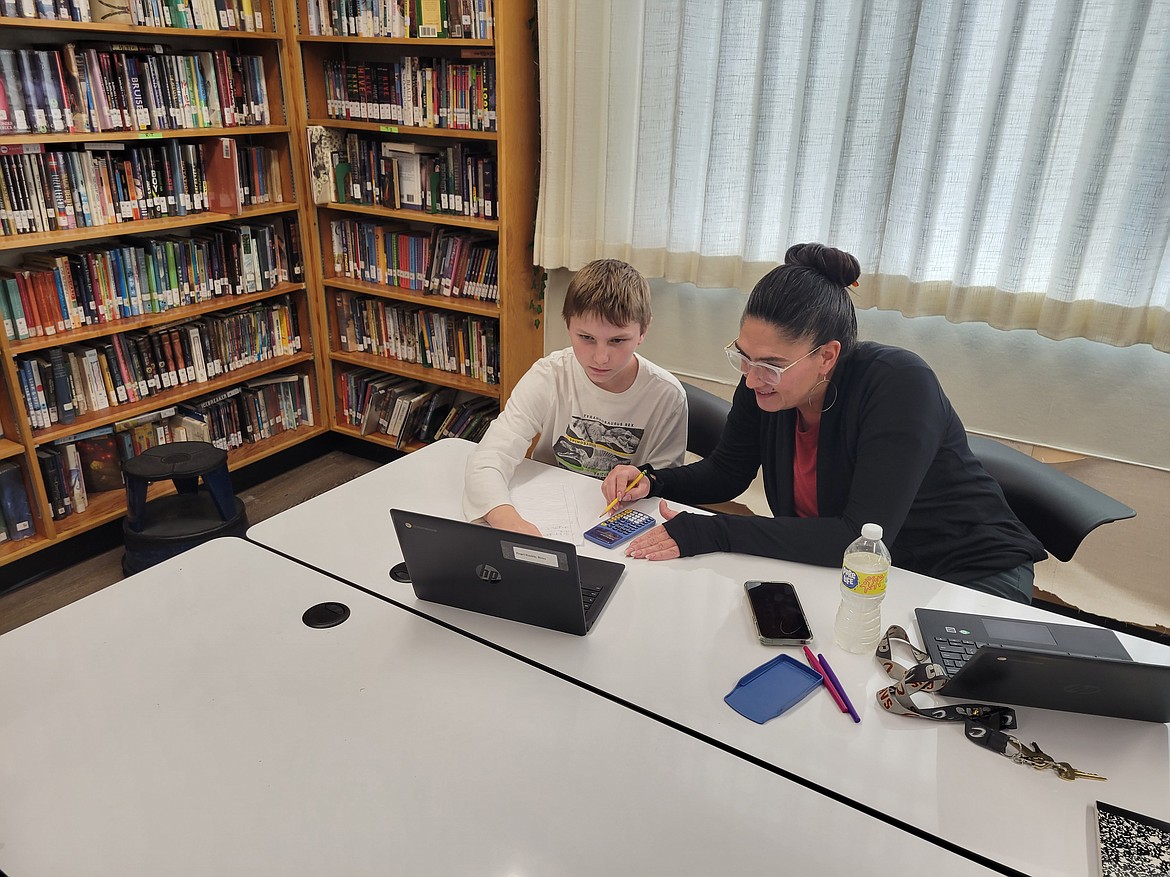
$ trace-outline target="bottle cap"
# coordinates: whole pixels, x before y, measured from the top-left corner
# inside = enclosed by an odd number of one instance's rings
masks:
[[[880,541],[883,536],[883,530],[880,524],[872,523],[867,523],[862,526],[861,534],[863,538],[874,541]]]

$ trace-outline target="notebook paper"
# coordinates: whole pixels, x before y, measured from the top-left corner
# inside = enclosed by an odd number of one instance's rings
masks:
[[[510,492],[513,504],[521,516],[538,527],[544,537],[580,545],[584,542],[582,529],[579,523],[575,499],[566,485],[555,485],[529,483],[512,487]]]

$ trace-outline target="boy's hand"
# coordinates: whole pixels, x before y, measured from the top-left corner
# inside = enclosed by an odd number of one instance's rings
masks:
[[[650,486],[649,477],[644,477],[626,494],[627,487],[642,474],[638,468],[627,465],[620,465],[611,470],[603,482],[602,487],[603,494],[607,505],[617,497],[622,497],[622,502],[632,502],[645,497],[649,494]]]
[[[677,544],[669,534],[663,525],[658,525],[635,539],[629,545],[626,553],[626,557],[641,558],[652,560],[665,560],[679,558],[681,554]],[[659,512],[664,520],[669,520],[676,516],[678,512],[670,508],[665,500],[660,500]]]
[[[491,527],[539,537],[543,535],[536,526],[522,517],[513,505],[501,505],[491,510],[483,518]]]

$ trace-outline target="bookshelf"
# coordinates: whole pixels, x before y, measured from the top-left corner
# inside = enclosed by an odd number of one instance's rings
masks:
[[[21,294],[26,330],[0,333],[0,480],[14,471],[27,497],[34,535],[0,542],[0,567],[125,515],[124,490],[87,491],[86,509],[54,517],[58,487],[43,460],[115,427],[115,441],[131,446],[184,437],[180,430],[203,428],[230,434],[229,466],[236,470],[328,431],[329,421],[319,283],[308,236],[317,226],[307,184],[302,115],[296,105],[294,17],[282,2],[250,0],[130,0],[121,20],[61,20],[51,12],[85,19],[87,0],[0,0],[0,78],[9,81],[16,61],[26,123],[16,124],[12,91],[0,89],[0,217],[0,295]],[[74,406],[67,418],[60,399],[51,418],[28,379],[34,361],[52,382],[56,359],[67,362],[65,392]],[[27,81],[21,64],[37,69],[21,52],[45,53],[50,79]],[[81,121],[68,130],[69,88]],[[48,122],[39,129],[32,106],[44,108]],[[174,488],[162,483],[151,487],[152,498]],[[54,93],[63,115],[51,118]],[[69,68],[68,55],[81,65],[81,75]]]
[[[300,111],[306,131],[315,211],[310,226],[311,249],[322,279],[319,321],[325,327],[329,423],[336,432],[409,452],[433,437],[408,404],[401,431],[364,430],[356,421],[363,411],[359,399],[347,399],[352,380],[369,408],[385,375],[407,379],[387,394],[384,413],[393,424],[394,394],[411,381],[459,393],[453,398],[473,408],[481,398],[500,406],[528,367],[544,353],[539,281],[531,261],[537,188],[538,126],[534,1],[530,0],[403,2],[376,0],[353,20],[334,15],[336,0],[297,0],[297,77],[305,83]],[[411,205],[413,172],[420,171],[423,209]],[[475,15],[486,7],[492,18],[490,26]],[[432,9],[444,18],[446,27],[430,18]],[[470,36],[457,35],[462,23]]]
[[[103,90],[105,116],[85,132],[60,124],[15,126],[10,93],[0,91],[0,111],[0,201],[0,292],[48,296],[41,332],[0,334],[0,482],[15,475],[28,499],[33,536],[0,542],[0,567],[125,515],[124,490],[88,491],[86,509],[55,517],[60,502],[40,457],[112,426],[124,443],[159,412],[182,412],[235,391],[297,421],[296,427],[229,449],[229,467],[238,469],[329,431],[409,452],[420,444],[350,422],[342,392],[354,374],[373,381],[401,379],[443,392],[441,398],[479,412],[501,404],[543,348],[540,280],[531,263],[537,184],[538,122],[534,0],[411,0],[411,11],[470,12],[479,36],[463,38],[450,31],[419,37],[417,26],[397,36],[311,33],[311,19],[329,6],[326,0],[130,0],[124,20],[63,20],[52,12],[84,19],[87,0],[0,0],[0,63],[23,50],[56,53],[62,101],[70,68],[64,52],[99,47],[108,54],[200,57],[188,73],[154,57],[108,71],[96,66],[85,80]],[[409,155],[443,156],[448,163],[425,178],[435,211],[378,199],[321,197],[310,132],[325,132],[332,143],[355,137]],[[185,294],[173,276],[167,294],[149,287],[144,259],[202,265],[207,283],[240,283],[241,272],[215,271],[211,254],[245,244],[218,236],[241,227],[274,229],[264,243],[281,242],[285,271],[255,263],[269,281],[244,290],[214,285],[212,294]],[[204,76],[229,56],[245,58],[263,82],[268,111],[245,121],[251,90],[230,121],[226,105],[240,96],[223,92],[218,114],[207,111],[215,93],[198,97],[203,113],[186,117],[164,91],[134,102],[134,79],[145,90],[162,63],[170,75]],[[51,381],[56,352],[66,356],[75,383],[102,380],[124,367],[126,399],[114,404],[115,381],[106,386],[108,405],[45,421],[29,378],[34,360]],[[231,206],[205,204],[178,214],[168,201],[225,142],[230,140],[253,197]],[[339,91],[371,86],[370,72],[391,69],[410,64],[415,85],[426,81],[426,114],[377,118],[383,108],[338,108]],[[218,330],[224,338],[267,337],[275,355],[242,360],[220,373],[164,383],[166,338],[177,357],[198,358],[199,342]],[[417,361],[379,349],[347,345],[357,313],[410,320],[423,353]],[[108,178],[106,215],[66,218],[49,172],[52,154],[56,173],[79,172],[78,186]],[[367,245],[394,233],[395,265],[377,265]],[[89,283],[107,297],[107,312],[86,308],[81,266]],[[362,8],[370,15],[402,13],[406,0],[373,0]],[[427,276],[425,247],[445,253],[447,271]],[[163,21],[178,8],[202,27],[176,27]],[[294,417],[295,398],[310,398],[311,425]],[[138,277],[136,307],[121,301],[113,282],[130,300],[129,273]],[[85,372],[89,353],[107,356],[105,371]],[[141,386],[157,338],[155,383]],[[127,177],[143,183],[134,213]],[[300,348],[279,347],[296,326]],[[173,161],[157,185],[148,171]],[[174,489],[166,482],[151,485],[151,498]],[[300,252],[302,273],[290,270],[294,248]],[[48,276],[60,284],[56,301],[45,284]],[[34,191],[42,194],[40,211],[29,209]],[[204,182],[213,175],[211,162],[197,172]],[[134,115],[114,116],[117,99]],[[260,10],[261,26],[241,28]],[[98,118],[95,101],[86,104],[88,119]],[[491,27],[473,16],[490,9]],[[463,95],[440,107],[439,94]]]

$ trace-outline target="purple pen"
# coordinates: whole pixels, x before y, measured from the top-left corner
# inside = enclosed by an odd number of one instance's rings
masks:
[[[818,653],[817,658],[823,670],[833,684],[839,694],[855,723],[860,723],[861,720],[834,671],[822,654]]]

